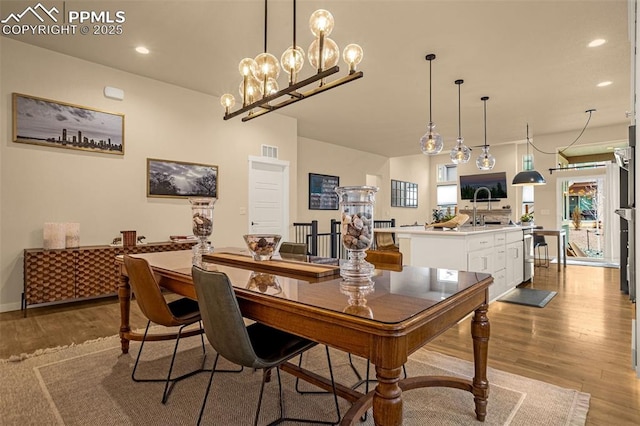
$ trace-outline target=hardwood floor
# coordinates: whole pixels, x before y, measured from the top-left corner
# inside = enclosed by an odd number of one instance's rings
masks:
[[[640,383],[630,366],[632,305],[626,295],[620,293],[618,269],[570,265],[559,274],[554,264],[549,268],[536,268],[534,282],[527,287],[558,291],[557,296],[543,309],[499,302],[490,304],[491,337],[489,345],[489,365],[494,368],[569,388],[577,389],[591,394],[590,408],[587,420],[587,425],[640,425]],[[16,354],[33,352],[37,349],[75,343],[116,334],[119,326],[119,306],[115,298],[30,309],[27,319],[19,311],[0,314],[0,360]],[[428,344],[429,349],[471,361],[470,320],[466,320]],[[131,321],[132,327],[144,327],[146,322],[134,302],[132,306]]]

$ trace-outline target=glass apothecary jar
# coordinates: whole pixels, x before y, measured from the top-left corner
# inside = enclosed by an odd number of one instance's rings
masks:
[[[335,188],[339,198],[339,208],[341,216],[341,241],[344,247],[348,252],[348,261],[341,264],[341,275],[344,280],[351,281],[369,281],[374,269],[373,265],[365,261],[366,255],[365,251],[370,248],[373,240],[373,234],[375,195],[379,188],[372,186],[347,186]]]
[[[216,198],[189,198],[192,211],[192,227],[193,235],[198,238],[198,242],[193,248],[193,252],[194,256],[193,263],[197,265],[201,265],[202,255],[213,251],[213,247],[209,244],[208,239],[212,234],[213,228],[213,211]]]

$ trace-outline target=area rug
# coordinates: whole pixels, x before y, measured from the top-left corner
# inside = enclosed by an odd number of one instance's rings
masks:
[[[195,425],[208,377],[208,373],[198,374],[176,384],[165,406],[161,402],[163,383],[134,383],[129,377],[140,344],[132,341],[130,353],[122,356],[117,336],[79,345],[42,351],[35,354],[0,361],[0,415],[2,425]],[[490,393],[486,423],[475,421],[473,398],[470,393],[455,389],[441,388],[416,389],[404,393],[404,425],[466,425],[473,424],[496,425],[585,425],[590,395],[489,368]],[[261,373],[246,368],[242,373],[220,373],[215,375],[203,424],[214,425],[252,425],[258,395]],[[336,415],[331,396],[324,394],[300,394],[294,391],[294,380],[290,375],[282,373],[286,415],[316,419],[331,420]],[[468,378],[474,373],[471,363],[423,349],[411,356],[406,366],[409,375],[454,375]],[[142,377],[164,375],[170,361],[171,342],[152,342],[146,345],[138,372]],[[187,345],[177,355],[176,366],[183,371],[200,364],[202,352],[197,338],[183,340]],[[337,378],[344,383],[357,382],[345,353],[332,350],[332,363]],[[277,386],[275,381],[267,385],[260,423],[265,424],[277,417]],[[324,349],[318,345],[302,358],[305,366],[321,374],[328,369]],[[208,348],[207,367],[211,366],[215,354]],[[365,371],[365,361],[357,359],[356,363],[361,372]],[[350,407],[341,399],[342,415]],[[374,424],[370,414],[364,425]]]
[[[498,299],[498,301],[542,308],[545,306],[556,296],[557,292],[552,291],[524,288],[516,288],[504,296]]]

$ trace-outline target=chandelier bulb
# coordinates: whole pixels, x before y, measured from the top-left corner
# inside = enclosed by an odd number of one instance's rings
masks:
[[[256,66],[254,59],[250,58],[244,58],[244,59],[240,61],[238,68],[241,75],[244,77],[250,76],[252,73],[252,71]]]
[[[301,70],[303,68],[305,57],[304,51],[301,47],[297,46],[295,47],[291,46],[285,50],[281,57],[281,65],[283,69],[290,77],[290,82],[295,83],[295,77]]]
[[[220,99],[220,103],[225,109],[225,114],[228,114],[235,104],[235,99],[233,95],[228,93],[223,95],[222,95]]]
[[[358,64],[362,61],[363,57],[363,51],[362,47],[357,44],[350,44],[345,47],[343,54],[343,59],[349,67],[349,72],[351,73],[355,72]]]
[[[319,9],[312,13],[309,20],[309,25],[310,29],[314,36],[318,38],[322,35],[326,36],[330,35],[333,29],[335,24],[334,19],[332,15],[329,11],[323,9]]]
[[[258,100],[262,95],[263,86],[261,83],[251,76],[249,76],[244,78],[239,87],[239,92],[243,101],[243,106],[248,105]]]
[[[310,63],[315,69],[319,71],[336,66],[338,63],[340,56],[339,46],[331,39],[327,37],[322,38],[323,43],[320,43],[320,39],[315,39],[311,44],[308,50],[308,58]],[[323,44],[322,57],[320,57],[320,45]]]
[[[254,65],[251,71],[254,77],[259,81],[263,82],[267,79],[271,78],[275,79],[279,78],[280,68],[277,58],[273,55],[268,53],[262,53],[257,55],[254,61]]]

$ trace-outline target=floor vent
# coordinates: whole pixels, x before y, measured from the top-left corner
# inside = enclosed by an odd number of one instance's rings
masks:
[[[278,157],[278,147],[275,146],[271,146],[263,144],[261,146],[262,152],[262,156],[277,159]]]

